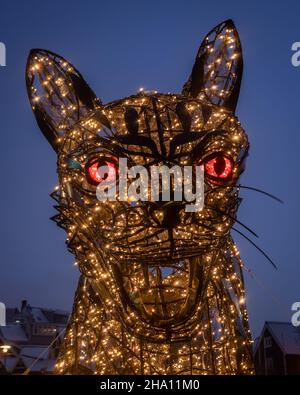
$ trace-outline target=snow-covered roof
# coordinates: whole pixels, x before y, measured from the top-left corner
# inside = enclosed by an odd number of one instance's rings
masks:
[[[275,322],[267,321],[264,326],[269,329],[270,332],[281,348],[286,354],[293,354],[300,355],[300,328],[295,327],[289,322]]]
[[[59,323],[63,325],[67,322],[69,315],[69,313],[65,311],[56,309],[57,310],[51,309],[47,309],[39,307],[33,307],[29,305],[26,306],[28,313],[32,316],[35,322],[47,323]],[[60,321],[57,322],[57,317],[62,317],[64,321],[60,322]]]
[[[33,347],[23,347],[19,355],[20,359],[26,367],[26,368],[30,368],[31,371],[36,372],[41,371],[45,371],[49,372],[53,371],[55,363],[55,359],[49,359],[49,347],[37,347],[31,346]]]
[[[0,361],[3,366],[5,367],[6,371],[11,372],[13,371],[16,366],[18,362],[18,357],[16,356],[9,356],[5,357],[0,357]]]
[[[33,317],[36,322],[48,322],[48,320],[44,313],[43,312],[41,308],[39,308],[31,307],[31,313]]]
[[[54,359],[46,360],[39,360],[35,362],[34,360],[30,358],[22,357],[21,359],[27,369],[29,368],[31,372],[38,372],[42,371],[49,372],[53,372],[55,364],[55,360]]]
[[[30,347],[24,347],[21,349],[20,356],[28,357],[34,359],[38,358],[41,359],[47,359],[49,355],[49,347],[32,346]]]
[[[48,347],[33,346],[29,347],[25,346],[20,350],[19,354],[6,356],[7,357],[0,357],[0,363],[5,367],[8,372],[13,372],[15,368],[18,363],[23,365],[27,369],[29,368],[31,372],[38,372],[42,371],[49,372],[53,372],[55,363],[55,359],[50,358],[50,351]]]
[[[10,324],[12,325],[2,326],[0,328],[0,338],[4,338],[2,339],[9,342],[25,342],[29,341],[24,330],[20,325]]]

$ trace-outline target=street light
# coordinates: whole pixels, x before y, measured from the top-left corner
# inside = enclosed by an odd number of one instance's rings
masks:
[[[3,353],[4,361],[4,366],[6,371],[7,371],[6,366],[6,358],[11,348],[11,347],[12,346],[8,345],[3,344],[5,345],[0,345],[0,350],[2,355]]]

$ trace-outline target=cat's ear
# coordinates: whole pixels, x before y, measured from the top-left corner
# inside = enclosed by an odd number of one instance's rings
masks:
[[[77,70],[68,62],[63,58],[52,52],[40,49],[32,49],[29,55],[26,68],[26,83],[29,99],[38,124],[41,130],[54,149],[58,151],[65,132],[90,111],[100,106],[101,102],[94,93]]]
[[[187,96],[195,98],[205,98],[212,103],[234,112],[238,101],[243,69],[242,49],[238,33],[232,20],[226,20],[210,31],[203,41],[200,47],[190,76],[188,80],[184,85],[182,93]]]

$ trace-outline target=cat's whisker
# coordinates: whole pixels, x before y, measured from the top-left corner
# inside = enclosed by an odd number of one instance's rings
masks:
[[[266,196],[278,202],[283,204],[285,202],[279,198],[268,192],[262,190],[258,188],[249,186],[241,185],[240,184],[235,187],[239,188],[248,189],[265,195]]]
[[[269,256],[263,251],[261,247],[260,247],[244,234],[240,231],[233,227],[232,226],[232,230],[233,230],[239,234],[243,237],[252,245],[269,261],[276,270],[278,270],[278,268],[277,266]]]
[[[283,204],[284,202],[284,201],[272,194],[255,187],[238,184],[236,185],[231,185],[233,186],[227,185],[226,184],[226,188],[237,189],[241,188],[243,189],[247,189],[256,192],[260,193],[278,202]],[[222,185],[217,187],[212,187],[206,192],[208,193],[212,193],[222,189],[225,187]]]
[[[234,221],[244,228],[245,229],[250,233],[257,238],[259,238],[259,237],[255,231],[254,231],[249,227],[236,218],[235,218],[228,213],[225,213],[211,206],[206,206],[210,209],[220,214],[221,215],[227,216],[230,219]]]

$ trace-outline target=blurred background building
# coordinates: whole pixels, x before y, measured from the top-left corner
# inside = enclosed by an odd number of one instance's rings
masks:
[[[5,322],[3,322],[3,313],[2,316],[2,323],[6,325],[0,325],[0,373],[20,374],[25,372],[29,374],[51,374],[62,342],[69,315],[66,311],[30,306],[25,299],[21,304],[21,308],[5,308]]]
[[[289,322],[280,322],[266,321],[260,336],[256,339],[254,347],[254,355],[256,374],[265,375],[300,375],[300,327],[295,327]]]

